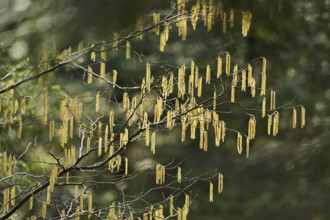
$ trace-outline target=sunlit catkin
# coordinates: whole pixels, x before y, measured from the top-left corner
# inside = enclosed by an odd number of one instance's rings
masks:
[[[256,89],[256,82],[254,77],[252,77],[250,87],[251,85],[251,96],[254,97],[255,97]]]
[[[195,88],[197,88],[199,83],[199,70],[198,66],[195,66],[195,78],[194,76],[195,82]]]
[[[238,131],[237,136],[237,150],[240,155],[242,152],[242,136]]]
[[[46,218],[47,204],[48,203],[44,202],[42,204],[42,218],[45,219]]]
[[[232,103],[235,102],[235,88],[232,84],[231,89],[231,101]]]
[[[200,97],[201,97],[202,93],[202,82],[203,78],[201,76],[198,81],[198,87],[197,96]]]
[[[222,193],[223,191],[223,174],[219,173],[218,176],[218,193]]]
[[[106,57],[107,53],[106,54],[106,49],[105,45],[102,45],[101,48],[101,59],[104,61],[106,61]]]
[[[154,155],[155,153],[155,146],[156,142],[155,144],[156,140],[156,134],[154,131],[151,136],[151,151]]]
[[[210,84],[211,80],[211,70],[209,65],[207,65],[206,70],[206,84]]]
[[[104,78],[106,73],[105,63],[103,62],[101,62],[100,65],[100,77],[102,77],[98,79],[102,82],[103,82],[105,81],[101,78]]]
[[[145,134],[145,145],[148,146],[149,146],[149,135],[150,137],[149,132],[149,127],[150,126],[146,125]]]
[[[261,96],[266,94],[266,59],[264,58],[262,58],[263,62],[262,70],[261,83],[261,92],[260,94]]]
[[[263,97],[262,102],[262,118],[264,118],[266,114],[266,97]]]
[[[297,122],[297,112],[295,108],[293,108],[293,120],[292,127],[295,128],[296,128]]]
[[[178,183],[181,183],[182,178],[181,171],[181,167],[178,167],[177,178]]]
[[[273,122],[273,136],[276,136],[278,134],[279,126],[279,113],[277,112],[274,113]]]
[[[246,158],[249,158],[249,153],[250,143],[250,139],[248,136],[246,139]]]
[[[242,70],[241,86],[241,91],[244,91],[245,93],[246,89],[246,70]]]
[[[98,92],[96,96],[96,100],[95,111],[98,112],[100,111],[100,92]]]
[[[270,110],[275,110],[276,106],[276,92],[272,90],[271,91],[271,95],[270,99],[271,97],[270,104]]]
[[[173,216],[173,197],[171,194],[170,201],[170,205],[169,210],[170,216]]]
[[[305,117],[306,111],[304,107],[302,105],[301,107],[301,127],[302,129],[305,125]]]
[[[88,212],[92,212],[92,194],[89,194],[88,197]],[[89,220],[91,218],[91,214],[89,214],[88,217]]]
[[[128,173],[128,158],[125,158],[125,174],[127,177]]]
[[[148,62],[146,65],[146,83],[147,91],[150,92],[151,77],[151,72],[150,65]]]
[[[217,62],[217,79],[219,79],[222,74],[222,58],[219,56],[218,55]]]
[[[15,201],[16,193],[16,189],[14,185],[11,189],[11,205],[14,206],[15,206]]]
[[[18,138],[20,139],[22,136],[22,118],[19,118],[18,121]]]
[[[29,210],[32,210],[33,206],[33,201],[34,197],[32,195],[29,199]]]
[[[153,23],[154,27],[153,29],[154,33],[158,36],[160,32],[160,24],[159,26],[160,18],[160,14],[154,13],[153,14]]]
[[[227,19],[226,21],[227,17],[226,19],[227,16],[225,11],[223,14],[223,33],[227,33]]]
[[[246,37],[249,29],[250,29],[250,27],[252,15],[250,11],[245,11],[247,12],[242,11],[242,31],[243,37]]]
[[[129,59],[131,59],[131,46],[130,41],[126,41],[126,57],[127,61]]]
[[[212,202],[213,202],[213,185],[210,181],[209,197],[209,201]]]
[[[231,58],[229,53],[226,53],[226,74],[227,76],[230,75],[230,71],[231,67],[230,66],[230,62]]]
[[[43,107],[42,123],[44,125],[48,124],[47,123],[47,89],[45,89],[44,92]]]
[[[21,113],[23,116],[26,112],[26,98],[24,97],[21,102]]]
[[[87,84],[91,84],[93,79],[93,76],[92,71],[93,73],[92,67],[88,66],[88,73]]]
[[[230,19],[230,28],[233,28],[234,26],[234,9],[231,9],[230,12],[230,17],[229,15]]]

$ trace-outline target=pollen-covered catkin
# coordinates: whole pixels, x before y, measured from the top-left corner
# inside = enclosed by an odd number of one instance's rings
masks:
[[[292,127],[295,128],[296,128],[297,120],[297,112],[295,108],[293,108],[293,120]]]
[[[301,110],[301,127],[302,129],[305,125],[305,117],[306,111],[304,107],[302,105]]]
[[[210,186],[209,197],[209,201],[212,202],[213,202],[213,185],[210,181]]]
[[[222,74],[222,58],[219,56],[218,55],[217,62],[217,79],[219,79]]]
[[[226,53],[226,74],[227,76],[230,75],[230,62],[231,58],[229,53]]]
[[[43,108],[42,123],[44,125],[48,124],[47,123],[47,89],[44,90],[44,95]]]
[[[126,58],[127,60],[131,59],[131,46],[130,41],[126,41]]]
[[[218,193],[222,193],[223,191],[223,174],[219,173],[218,176]]]

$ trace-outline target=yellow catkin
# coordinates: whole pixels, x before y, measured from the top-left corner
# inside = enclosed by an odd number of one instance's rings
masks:
[[[181,167],[178,167],[177,178],[178,183],[181,183],[182,180]]]
[[[14,206],[15,206],[15,200],[16,194],[16,190],[15,186],[11,188],[11,205]]]
[[[79,206],[81,211],[83,211],[84,198],[83,195],[85,193],[81,192],[79,198],[80,202],[79,200]]]
[[[203,78],[201,76],[198,81],[198,87],[197,96],[200,97],[201,97],[202,93],[202,82]]]
[[[206,70],[206,84],[210,84],[211,80],[211,70],[209,65],[207,65]]]
[[[99,121],[98,126],[98,136],[100,137],[102,133],[102,122]]]
[[[3,153],[3,167],[2,171],[5,172],[7,172],[7,151],[6,151],[4,152]]]
[[[16,158],[17,157],[13,156],[13,160],[12,165],[13,166],[12,170],[12,174],[15,174],[16,172]]]
[[[126,41],[126,57],[127,61],[129,59],[131,59],[131,46],[130,41]]]
[[[19,100],[15,99],[14,106],[14,114],[16,114],[18,110],[18,101]],[[1,107],[0,109],[1,111]]]
[[[101,78],[104,78],[106,73],[106,69],[105,64],[106,63],[102,62],[100,64],[100,77],[103,77],[98,79],[102,82],[103,82],[105,81]]]
[[[271,91],[271,95],[270,106],[270,110],[275,110],[276,108],[276,92],[272,90]]]
[[[233,85],[231,88],[231,102],[235,102],[235,88]]]
[[[209,201],[212,202],[213,202],[213,185],[210,181],[209,197]]]
[[[150,126],[146,125],[147,126],[145,130],[145,145],[148,146],[149,146],[149,135],[150,137],[149,132],[149,127]]]
[[[203,149],[206,153],[208,149],[208,135],[207,131],[204,131],[203,144]]]
[[[248,65],[248,77],[247,82],[248,80],[247,84],[248,82],[248,86],[251,86],[252,80],[252,73],[253,75],[252,71],[252,67],[249,63]]]
[[[261,92],[260,94],[261,96],[266,94],[266,59],[264,58],[262,58],[263,61],[261,81]]]
[[[73,114],[70,119],[70,137],[72,140],[73,136]]]
[[[12,155],[9,155],[8,162],[8,175],[10,176],[12,173]]]
[[[256,90],[255,85],[255,78],[252,77],[251,82],[251,86],[250,84],[251,88],[251,96],[254,97],[255,97]]]
[[[98,150],[98,156],[99,158],[102,154],[102,137],[99,137]]]
[[[231,58],[229,53],[226,53],[226,74],[227,76],[230,75],[230,68],[231,70],[230,64],[230,60]]]
[[[177,220],[182,220],[182,209],[178,207],[177,210]]]
[[[242,136],[238,131],[237,136],[237,150],[240,155],[242,152]]]
[[[266,97],[263,97],[262,102],[262,117],[263,119],[266,115]]]
[[[83,42],[79,42],[78,47],[78,53],[79,59],[78,57],[78,62],[82,63],[83,61],[82,53],[83,47]]]
[[[115,88],[117,79],[117,74],[118,74],[116,70],[113,70],[113,78],[112,82],[113,84],[113,88]]]
[[[218,55],[217,62],[217,79],[219,79],[222,74],[222,58],[219,56]]]
[[[234,9],[231,9],[230,12],[230,17],[229,15],[230,19],[230,28],[233,28],[234,26]]]
[[[118,41],[119,37],[119,35],[116,31],[113,36],[113,50],[118,50],[119,40]]]
[[[273,119],[273,136],[276,136],[278,134],[279,126],[279,113],[277,112],[275,112]]]
[[[45,219],[46,218],[47,204],[48,203],[43,202],[42,205],[42,218]]]
[[[182,121],[181,129],[182,127],[181,131],[182,129],[181,136],[181,142],[184,142],[185,140],[186,126],[185,121]]]
[[[153,23],[154,27],[153,29],[154,33],[158,36],[160,32],[160,24],[159,26],[160,18],[160,14],[154,13],[153,14]]]
[[[245,93],[246,89],[246,70],[242,70],[242,77],[241,81],[242,79],[241,84],[241,91],[244,91]]]
[[[173,206],[174,208],[173,203],[173,196],[171,196],[170,199],[170,207],[169,208],[170,216],[173,216]]]
[[[297,122],[297,112],[295,108],[293,108],[293,120],[292,127],[295,128],[296,128]]]
[[[222,193],[223,191],[223,174],[219,173],[218,176],[218,193]]]
[[[249,154],[250,140],[248,136],[246,139],[246,158],[249,158]]]
[[[22,136],[22,118],[19,118],[18,121],[18,138],[20,139]]]
[[[92,71],[93,73],[92,67],[88,66],[88,73],[87,84],[91,84],[93,80],[93,76]]]
[[[148,62],[146,65],[146,87],[148,92],[150,92],[151,77],[151,70],[150,65]]]
[[[207,29],[209,32],[212,28],[212,13],[210,10],[207,16]]]
[[[272,123],[273,119],[272,121],[272,116],[270,115],[268,115],[268,119],[267,130],[268,135],[271,135],[271,131]]]
[[[47,190],[46,203],[49,204],[50,204],[51,193],[50,186],[49,187],[48,185]]]
[[[198,66],[195,66],[195,78],[194,76],[195,82],[195,88],[197,88],[199,84],[199,70]]]
[[[29,210],[32,210],[33,208],[33,199],[34,199],[32,195],[29,199]]]
[[[79,189],[78,185],[75,185],[75,189],[74,194],[75,201],[73,202],[78,203]]]
[[[223,33],[227,33],[227,22],[226,18],[227,16],[225,11],[223,14]]]
[[[26,112],[26,98],[24,97],[21,102],[21,113],[23,116]]]
[[[301,127],[302,129],[305,125],[305,117],[306,111],[304,107],[302,105],[301,110]]]
[[[92,194],[89,194],[88,197],[88,212],[92,212]],[[89,220],[91,218],[91,214],[89,214],[88,217]]]
[[[91,61],[95,62],[96,58],[96,55],[94,50],[91,51],[91,56],[90,57]],[[94,47],[94,45],[91,46]]]
[[[44,125],[48,124],[47,123],[47,89],[45,89],[44,92],[43,107],[42,123]]]
[[[108,148],[108,136],[109,132],[108,134],[109,130],[108,132],[109,128],[109,127],[107,124],[105,128],[104,141],[104,152],[107,152]]]
[[[155,146],[156,138],[156,134],[154,131],[151,136],[151,151],[154,155],[155,153]]]
[[[249,29],[250,29],[250,27],[252,15],[250,11],[245,11],[247,12],[242,11],[242,31],[243,37],[246,37]]]
[[[125,175],[128,175],[128,158],[125,158]]]
[[[96,96],[96,100],[95,111],[98,112],[100,111],[100,92],[98,92]]]
[[[106,48],[103,44],[101,47],[101,59],[104,61],[106,61],[106,54],[107,56],[106,49]]]

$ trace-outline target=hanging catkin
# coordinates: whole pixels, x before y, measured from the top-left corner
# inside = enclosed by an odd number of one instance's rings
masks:
[[[104,80],[102,78],[105,78],[106,70],[105,64],[106,63],[102,62],[100,64],[100,76],[101,78],[99,78],[99,81],[104,82]]]
[[[106,48],[103,44],[101,47],[101,59],[104,61],[106,61],[106,54],[107,56],[106,52]]]
[[[43,107],[42,123],[44,125],[48,124],[47,123],[47,87],[44,91]]]
[[[264,118],[266,114],[266,97],[263,97],[262,102],[262,118]]]
[[[230,60],[231,58],[229,53],[226,53],[226,74],[227,76],[230,75]]]
[[[151,136],[151,151],[154,155],[155,153],[155,145],[156,143],[155,144],[156,140],[156,136],[155,138],[156,134],[154,131]]]
[[[231,9],[230,12],[230,28],[233,28],[234,26],[234,9]]]
[[[242,136],[238,131],[237,136],[237,150],[240,155],[242,152]]]
[[[225,11],[223,14],[223,33],[227,33],[227,23],[226,16],[227,16]]]
[[[249,153],[250,143],[250,139],[248,136],[246,139],[246,158],[249,158]]]
[[[246,70],[242,70],[242,77],[241,81],[242,79],[241,84],[241,91],[244,91],[245,93],[246,89]]]
[[[209,65],[207,65],[206,70],[206,84],[210,84],[211,80],[211,70]]]
[[[232,103],[235,102],[235,88],[233,84],[231,87],[231,101]]]
[[[212,202],[213,202],[213,185],[210,181],[210,185],[209,196],[209,201]]]
[[[130,41],[126,41],[126,57],[127,61],[129,59],[131,59],[131,46]]]
[[[297,112],[295,108],[293,108],[293,120],[292,127],[295,128],[296,128],[297,120]]]
[[[182,180],[181,167],[178,167],[177,178],[178,183],[181,183]]]
[[[222,58],[219,56],[218,55],[217,62],[217,79],[219,79],[222,74]]]
[[[263,56],[262,61],[263,61],[261,81],[261,92],[260,94],[261,96],[266,94],[266,60]]]
[[[305,125],[305,117],[306,111],[304,107],[302,105],[301,110],[301,127],[302,129]]]
[[[218,176],[218,193],[222,193],[223,191],[223,174],[219,173]]]

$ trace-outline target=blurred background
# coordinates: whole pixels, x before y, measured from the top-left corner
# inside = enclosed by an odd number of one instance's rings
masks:
[[[224,190],[222,194],[216,195],[213,203],[208,202],[209,184],[200,182],[190,189],[193,200],[188,219],[302,219],[321,220],[330,219],[330,137],[330,0],[317,0],[313,1],[265,0],[234,1],[224,0],[225,10],[235,9],[238,16],[241,10],[250,10],[253,16],[250,30],[246,38],[242,38],[240,15],[235,19],[235,28],[228,28],[227,34],[222,33],[221,25],[216,23],[209,33],[199,20],[197,30],[193,31],[189,22],[187,40],[182,42],[177,35],[177,28],[173,24],[170,33],[170,39],[163,53],[159,53],[159,38],[153,34],[145,34],[142,41],[133,42],[133,48],[145,59],[156,63],[167,62],[174,65],[189,64],[191,59],[203,67],[208,63],[214,64],[218,54],[228,51],[232,56],[232,60],[240,66],[261,56],[267,57],[267,87],[277,91],[277,106],[283,105],[290,102],[304,105],[306,109],[306,128],[291,129],[292,110],[282,111],[280,118],[280,130],[277,137],[268,136],[266,132],[266,122],[257,117],[257,135],[252,144],[249,159],[237,154],[235,136],[229,135],[224,145],[217,149],[210,140],[209,151],[205,153],[198,149],[198,141],[180,143],[180,132],[162,132],[157,135],[157,149],[155,157],[138,143],[126,153],[137,164],[143,161],[156,160],[165,163],[184,160],[182,166],[183,172],[193,176],[217,169],[224,174]],[[10,66],[28,60],[38,63],[44,48],[53,49],[59,53],[70,46],[76,49],[79,42],[83,41],[85,45],[110,40],[115,32],[122,34],[129,33],[134,29],[137,18],[144,15],[145,22],[152,21],[152,12],[160,12],[162,16],[170,12],[171,1],[129,0],[100,0],[96,1],[78,0],[39,1],[33,0],[0,0],[0,76],[3,76]],[[139,81],[144,75],[145,64],[141,64],[137,55],[127,62],[123,57],[124,49],[108,56],[110,64],[120,72],[118,80],[119,85],[133,85],[134,80]],[[82,81],[65,70],[63,75],[54,75],[55,80],[67,94],[80,94],[79,87],[71,85],[76,82],[67,79]],[[230,120],[230,126],[245,131],[249,119],[240,114],[234,113],[223,118]],[[121,198],[117,190],[109,188],[105,195],[114,199]],[[251,104],[251,100],[238,93],[238,100],[247,105]],[[134,193],[135,187],[125,186],[130,193]],[[203,95],[213,95],[213,87]],[[104,202],[101,197],[96,203]]]

